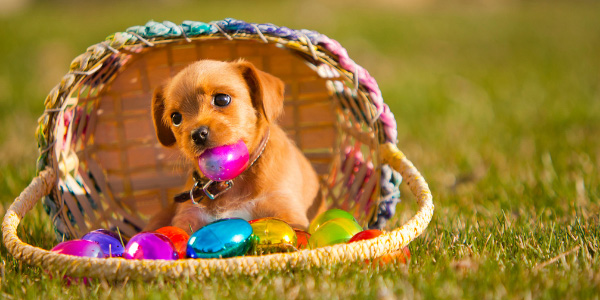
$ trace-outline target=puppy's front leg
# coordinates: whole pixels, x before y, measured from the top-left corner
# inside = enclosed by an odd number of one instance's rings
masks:
[[[282,211],[275,215],[275,217],[281,219],[286,222],[291,226],[294,228],[305,230],[305,231],[308,230],[309,222],[309,221],[305,214],[300,214],[296,211]]]
[[[171,225],[173,217],[175,213],[176,209],[176,204],[172,203],[167,207],[162,209],[155,215],[149,220],[148,224],[144,227],[143,231],[154,231],[162,227]]]
[[[296,204],[299,202],[289,197],[278,196],[258,202],[253,212],[253,218],[274,217],[283,220],[291,226],[298,229],[307,230],[309,225],[309,221],[306,214],[306,209],[304,209],[298,205],[289,205],[292,204]]]
[[[193,232],[197,231],[198,229],[211,222],[214,221],[205,211],[203,207],[190,203],[183,203],[178,205],[176,214],[173,218],[172,225],[187,231],[191,230]]]

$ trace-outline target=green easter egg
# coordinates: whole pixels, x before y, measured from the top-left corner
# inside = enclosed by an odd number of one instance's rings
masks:
[[[310,249],[348,242],[353,236],[363,230],[357,222],[344,218],[335,218],[324,223],[313,233],[309,239]]]
[[[337,218],[345,218],[356,222],[355,218],[349,213],[343,210],[339,209],[331,209],[322,213],[315,218],[310,224],[308,233],[312,234],[323,224],[328,221]]]

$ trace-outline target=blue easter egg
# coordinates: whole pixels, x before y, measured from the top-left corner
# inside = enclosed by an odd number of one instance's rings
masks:
[[[251,225],[246,221],[242,219],[233,218],[231,219],[224,219],[218,220],[203,227],[191,235],[187,247],[187,256],[191,258],[223,258],[244,255],[248,250],[252,243],[251,237],[253,232]]]
[[[105,257],[119,257],[123,256],[124,248],[118,236],[114,233],[110,231],[103,229],[100,229],[89,232],[82,237],[82,240],[92,241],[98,244],[101,248],[104,253]]]

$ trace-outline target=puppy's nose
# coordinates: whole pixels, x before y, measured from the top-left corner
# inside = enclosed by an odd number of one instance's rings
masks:
[[[207,139],[209,134],[209,130],[207,126],[201,126],[193,131],[191,135],[192,141],[193,139],[194,144],[199,145],[204,145]]]

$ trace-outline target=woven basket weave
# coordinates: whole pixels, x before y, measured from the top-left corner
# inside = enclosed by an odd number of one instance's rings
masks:
[[[218,272],[226,274],[254,274],[264,269],[281,270],[291,268],[304,268],[376,258],[404,247],[427,227],[433,213],[431,194],[427,184],[413,165],[396,147],[396,121],[382,98],[377,84],[367,71],[352,61],[339,43],[313,31],[291,29],[270,24],[253,24],[231,19],[208,23],[186,21],[182,24],[149,22],[144,26],[136,26],[110,36],[104,41],[91,47],[72,62],[70,70],[50,93],[45,102],[46,109],[39,121],[37,135],[40,152],[38,175],[9,208],[2,225],[4,243],[11,254],[22,261],[53,271],[62,271],[69,275],[119,279],[128,278],[183,277],[200,279]],[[399,172],[418,200],[419,210],[407,223],[372,240],[289,253],[219,259],[189,259],[174,261],[151,260],[95,259],[56,254],[22,242],[16,233],[19,221],[42,198],[59,238],[78,238],[95,228],[119,229],[125,236],[132,236],[144,226],[151,213],[168,205],[175,193],[180,193],[189,173],[176,151],[161,147],[156,139],[150,113],[151,96],[154,89],[187,65],[200,59],[234,60],[243,57],[263,70],[280,78],[286,83],[284,116],[279,122],[312,163],[320,178],[322,193],[326,195],[329,207],[339,207],[352,213],[364,227],[382,227],[393,212],[398,194],[387,187],[392,170]]]

